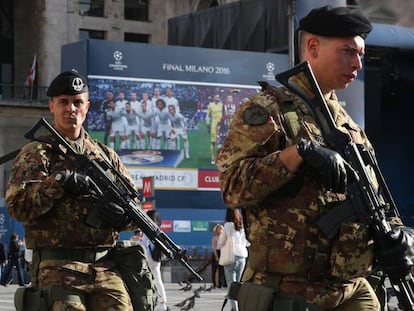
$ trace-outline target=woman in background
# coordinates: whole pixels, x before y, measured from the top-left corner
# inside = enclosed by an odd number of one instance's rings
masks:
[[[218,224],[214,227],[213,231],[214,233],[212,239],[212,258],[211,262],[212,264],[212,276],[213,286],[214,288],[218,288],[227,287],[226,282],[224,274],[224,270],[223,266],[219,265],[220,251],[221,245],[219,245],[218,240],[224,229],[224,227],[222,224]]]
[[[230,287],[232,282],[238,282],[240,281],[246,264],[246,260],[248,256],[248,252],[247,247],[250,247],[250,242],[246,239],[245,230],[243,226],[243,221],[242,216],[240,210],[227,208],[223,233],[219,236],[218,244],[222,246],[226,243],[227,238],[232,238],[233,241],[235,260],[232,264],[224,266],[225,277],[228,285]],[[235,300],[230,300],[232,308],[232,311],[238,311],[238,307]]]

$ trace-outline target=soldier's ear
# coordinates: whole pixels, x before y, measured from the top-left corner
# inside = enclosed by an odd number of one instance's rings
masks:
[[[48,102],[48,106],[51,113],[55,112],[54,111],[54,105],[53,98],[50,98]]]
[[[320,44],[320,42],[316,37],[312,37],[308,39],[307,44],[307,48],[309,52],[310,55],[315,58],[316,57],[318,56],[318,52]]]

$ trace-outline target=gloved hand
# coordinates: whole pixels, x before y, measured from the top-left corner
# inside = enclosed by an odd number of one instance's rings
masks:
[[[128,218],[123,208],[117,204],[112,202],[102,202],[102,204],[98,206],[98,214],[101,219],[107,224],[113,228],[117,231],[121,231],[126,226],[128,222]]]
[[[96,186],[93,180],[89,176],[72,171],[66,170],[66,172],[62,173],[64,175],[62,184],[66,192],[71,194],[78,195],[89,194],[93,190],[94,190]],[[57,173],[55,179],[59,174],[61,173]]]
[[[305,171],[308,170],[310,174],[314,175],[327,189],[336,192],[343,193],[346,191],[347,183],[347,170],[349,166],[341,156],[341,155],[333,150],[324,147],[311,141],[301,138],[297,145],[298,154],[303,158],[305,165]]]
[[[410,272],[414,262],[414,231],[412,228],[401,226],[402,227],[393,228],[387,235],[375,238],[374,252],[379,264],[388,275],[396,277],[404,277]]]

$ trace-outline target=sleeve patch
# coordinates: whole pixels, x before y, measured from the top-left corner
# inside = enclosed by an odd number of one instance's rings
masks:
[[[258,125],[262,125],[268,122],[270,116],[267,110],[263,107],[259,105],[254,105],[254,106],[246,108],[243,112],[242,117],[244,123],[248,125],[256,126]]]

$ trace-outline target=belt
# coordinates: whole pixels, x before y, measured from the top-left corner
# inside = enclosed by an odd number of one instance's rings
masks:
[[[37,250],[40,256],[40,260],[65,260],[78,261],[88,263],[94,263],[102,260],[106,258],[112,248],[105,248],[83,249],[72,249],[58,248],[56,249],[41,249]]]

